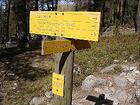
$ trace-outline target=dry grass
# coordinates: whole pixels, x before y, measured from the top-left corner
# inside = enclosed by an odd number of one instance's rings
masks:
[[[75,58],[76,63],[78,63],[82,69],[82,74],[79,76],[75,76],[74,84],[80,84],[82,80],[85,77],[92,74],[96,72],[97,73],[103,68],[112,64],[114,64],[114,60],[119,60],[118,64],[119,63],[131,62],[129,58],[131,55],[135,55],[136,56],[136,60],[139,60],[140,58],[140,35],[132,34],[134,35],[130,34],[132,35],[122,35],[107,37],[101,37],[99,42],[91,42],[92,48],[87,50],[77,51],[76,54],[76,60]]]

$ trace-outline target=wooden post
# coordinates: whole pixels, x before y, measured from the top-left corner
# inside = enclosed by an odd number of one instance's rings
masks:
[[[61,97],[55,95],[53,100],[52,103],[54,105],[72,105],[72,98],[73,82],[73,74],[74,58],[74,52],[70,51],[71,52],[67,52],[56,54],[55,59],[55,73],[61,74],[64,75],[65,80],[64,83],[64,95],[65,96]]]

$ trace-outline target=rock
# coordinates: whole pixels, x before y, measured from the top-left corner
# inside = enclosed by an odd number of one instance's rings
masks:
[[[132,73],[128,73],[126,77],[128,81],[130,81],[132,83],[136,82],[135,81],[135,77]]]
[[[136,80],[135,83],[136,86],[140,86],[140,79],[138,80]]]
[[[115,92],[115,88],[114,87],[110,88],[106,86],[103,88],[99,88],[97,87],[93,90],[99,94],[104,94],[105,96],[105,98],[109,99]]]
[[[113,105],[119,105],[119,102],[117,98],[110,97],[109,99],[113,101]]]
[[[126,104],[128,105],[132,105],[132,101],[135,102],[132,95],[128,94],[128,99],[127,97]]]
[[[129,61],[127,60],[122,61],[125,63],[126,63]]]
[[[127,74],[124,72],[123,71],[120,75],[121,77],[124,76],[124,78]]]
[[[15,74],[13,73],[9,73],[6,75],[11,76],[15,76]]]
[[[96,77],[92,75],[91,75],[87,77],[86,78],[82,83],[82,87],[81,85],[82,90],[90,91],[95,87],[101,85],[106,85],[106,80],[99,78]]]
[[[30,101],[30,105],[40,105],[42,104],[46,101],[46,97],[35,97]]]
[[[115,92],[115,88],[113,87],[110,88],[106,86],[103,88],[104,89],[96,87],[94,90],[96,93],[101,94],[105,94],[105,98],[107,98],[107,99],[111,97]]]
[[[114,87],[110,87],[110,90],[113,92],[111,93],[115,93],[116,89]]]
[[[122,71],[127,72],[125,71],[130,71],[130,67],[127,65],[120,65],[122,70]]]
[[[97,87],[93,89],[95,90],[94,91],[98,93],[99,94],[103,94],[103,89]]]
[[[18,84],[16,83],[13,84],[15,85],[13,86],[18,87]]]
[[[72,101],[72,105],[94,105],[95,103],[91,101],[86,100],[86,98],[81,98],[83,99],[77,99]]]
[[[84,90],[91,91],[94,86],[96,82],[97,78],[92,75],[91,75],[87,77],[86,78],[82,83],[82,87],[81,85],[82,90]]]
[[[139,88],[136,92],[136,97],[139,98],[140,98],[140,90]]]
[[[78,102],[73,101],[72,104],[73,105],[83,105],[78,103]]]
[[[101,70],[101,73],[106,73],[116,70],[114,68],[119,65],[115,64],[114,64],[112,65],[107,67]]]
[[[134,54],[129,57],[129,58],[131,61],[135,61],[137,59],[137,55],[134,55]]]
[[[11,90],[15,90],[17,88],[13,86],[12,88],[11,86]]]
[[[47,98],[51,99],[53,96],[52,92],[45,92],[45,94],[46,98]]]
[[[98,77],[96,81],[96,82],[95,86],[104,85],[108,84],[106,83],[108,82],[104,79]]]
[[[115,94],[115,96],[119,101],[119,102],[123,103],[126,102],[126,101],[128,97],[128,95],[126,91],[124,90],[117,90]]]
[[[111,81],[108,81],[109,85],[110,88],[113,84]]]
[[[74,64],[74,73],[78,75],[80,75],[82,72],[80,67],[76,64]]]
[[[135,69],[135,70],[132,71],[132,73],[135,77],[139,77],[140,75],[140,71]]]
[[[137,104],[135,105],[140,105],[140,90],[139,88],[136,92],[136,98]]]
[[[119,76],[118,77],[114,77],[114,81],[117,86],[123,88],[125,88],[127,86],[128,82],[126,78]]]
[[[119,102],[117,98],[114,98],[113,101],[113,105],[119,105]]]
[[[118,63],[120,61],[118,60],[114,60],[114,63]]]
[[[132,66],[131,68],[130,66],[130,71],[137,70],[137,67]]]
[[[103,93],[105,94],[112,95],[112,92],[106,85],[103,90],[105,91]]]

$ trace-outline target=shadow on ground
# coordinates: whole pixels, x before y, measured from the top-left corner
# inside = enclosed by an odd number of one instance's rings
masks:
[[[105,95],[104,94],[100,94],[99,97],[91,96],[89,96],[85,99],[96,103],[94,104],[96,105],[113,105],[113,101],[108,99],[105,99]]]
[[[0,60],[0,62],[2,62],[4,66],[2,66],[4,67],[0,69],[0,71],[2,71],[1,77],[3,77],[0,79],[7,80],[11,80],[9,81],[13,80],[17,79],[17,78],[25,80],[32,80],[32,81],[42,77],[50,74],[52,72],[49,70],[43,69],[32,67],[30,65],[31,62],[27,61],[31,58],[37,54],[32,53],[30,53],[30,54],[18,57],[17,56],[5,58]],[[38,56],[39,54],[37,52]]]

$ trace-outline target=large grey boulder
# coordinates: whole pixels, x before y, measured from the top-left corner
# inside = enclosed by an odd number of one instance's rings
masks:
[[[135,85],[138,86],[140,86],[140,79],[139,79],[135,81]]]
[[[138,105],[140,105],[140,89],[136,90],[136,97]]]
[[[125,77],[117,76],[118,77],[114,77],[114,81],[117,86],[123,88],[127,87],[128,81]]]
[[[119,101],[119,102],[123,103],[126,102],[126,101],[128,97],[128,95],[126,91],[124,90],[118,90],[117,92],[116,90],[115,96]]]
[[[140,98],[140,89],[136,90],[136,97],[139,98]]]
[[[135,77],[132,73],[128,73],[126,77],[129,82],[134,83],[135,83]]]
[[[95,87],[99,86],[100,85],[106,85],[106,80],[96,77],[92,75],[91,75],[87,77],[86,78],[82,83],[82,87],[81,85],[82,90],[90,91]]]

